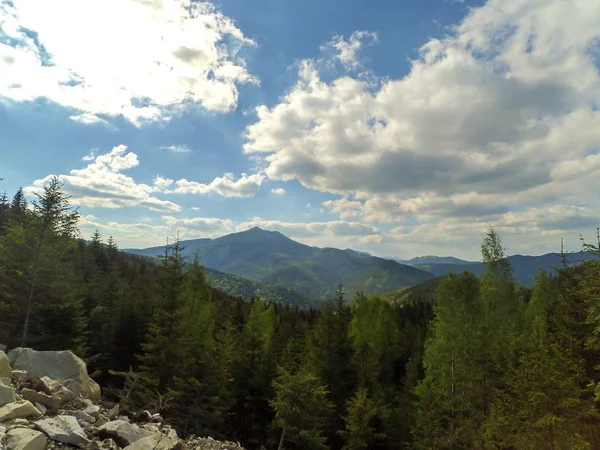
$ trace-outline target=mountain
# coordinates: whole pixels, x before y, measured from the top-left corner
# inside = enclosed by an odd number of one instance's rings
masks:
[[[530,287],[535,283],[535,278],[542,269],[550,273],[561,267],[562,263],[561,255],[557,253],[550,253],[538,256],[514,255],[509,257],[513,272],[515,282],[523,286]],[[415,265],[415,267],[429,272],[437,277],[445,275],[451,272],[457,272],[468,271],[480,277],[484,272],[484,264],[480,262],[472,262],[464,264],[432,263]],[[584,252],[571,253],[567,257],[567,261],[569,265],[577,265],[586,260],[596,259],[597,256]]]
[[[432,278],[431,274],[420,269],[352,250],[311,247],[295,241],[278,232],[268,231],[256,227],[246,231],[228,235],[215,239],[201,239],[182,241],[184,255],[191,259],[197,251],[202,264],[207,268],[244,278],[260,284],[260,289],[279,289],[283,287],[289,290],[288,295],[298,295],[308,302],[325,300],[334,296],[336,284],[341,281],[349,292],[363,290],[366,294],[387,292]],[[124,251],[146,256],[160,256],[163,252],[163,246],[144,249],[128,249]],[[243,284],[241,280],[232,280],[231,283]],[[250,289],[249,285],[245,285],[244,289]]]
[[[463,265],[468,264],[475,263],[475,261],[468,261],[453,257],[449,256],[444,257],[434,256],[419,256],[406,261],[405,264],[413,266],[423,265],[428,264],[438,264],[459,265]]]

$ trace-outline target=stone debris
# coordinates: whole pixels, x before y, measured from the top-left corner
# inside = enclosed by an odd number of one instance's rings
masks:
[[[78,447],[82,448],[88,445],[90,442],[85,433],[77,421],[77,419],[72,416],[60,415],[55,417],[42,420],[35,422],[35,426],[45,433],[50,439],[67,444],[71,444]]]
[[[70,352],[41,352],[19,348],[5,354],[0,350],[0,450],[73,450],[78,448],[88,450],[244,450],[239,444],[192,436],[183,439],[179,437],[177,431],[164,422],[160,414],[152,414],[148,411],[140,411],[130,417],[121,414],[119,404],[106,404],[100,401],[100,388],[87,374],[85,363]]]
[[[12,386],[7,386],[3,384],[0,384],[0,407],[1,407],[9,403],[12,403],[16,401],[15,393],[14,388],[10,387]]]
[[[105,424],[99,428],[101,438],[102,437],[111,437],[120,447],[126,447],[134,443],[139,440],[150,436],[152,433],[142,428],[140,428],[136,425],[120,420],[115,420]]]
[[[12,402],[0,407],[0,423],[6,422],[13,419],[36,417],[40,417],[42,415],[38,409],[29,401],[23,401],[21,402]]]
[[[14,428],[7,432],[5,438],[6,448],[10,450],[45,450],[48,443],[48,440],[44,434],[38,431],[25,428]]]
[[[86,363],[70,351],[38,351],[28,348],[17,348],[9,351],[8,358],[13,369],[25,370],[30,375],[38,377],[42,377],[46,376],[60,383],[79,397],[90,399],[93,403],[100,400],[101,393],[99,385],[88,376]]]

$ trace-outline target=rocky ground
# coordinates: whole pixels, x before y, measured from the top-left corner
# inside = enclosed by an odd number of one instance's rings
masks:
[[[102,402],[100,387],[88,376],[85,363],[70,352],[44,352],[18,348],[6,354],[0,350],[0,450],[44,450],[51,449],[120,450],[244,450],[237,443],[221,442],[209,438],[191,437],[180,439],[176,431],[162,421],[161,417],[148,414],[137,414],[136,420],[120,414],[119,405],[107,405]]]

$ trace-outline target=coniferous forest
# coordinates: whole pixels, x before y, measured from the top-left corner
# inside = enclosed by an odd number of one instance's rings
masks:
[[[385,296],[346,292],[339,284],[336,297],[314,309],[233,298],[212,288],[201,264],[202,254],[190,261],[182,256],[182,242],[173,237],[159,262],[121,252],[110,235],[80,236],[77,213],[55,177],[29,205],[22,191],[0,198],[0,342],[10,347],[27,346],[42,350],[70,349],[85,360],[93,377],[103,386],[104,395],[118,401],[127,412],[146,410],[160,413],[182,433],[240,441],[245,448],[328,449],[575,449],[600,448],[600,261],[592,260],[571,268],[565,263],[553,276],[541,272],[533,289],[523,289],[515,283],[499,235],[491,228],[482,240],[481,250],[486,269],[480,278],[467,272],[447,275],[397,302]],[[598,244],[584,244],[584,251],[599,252]]]

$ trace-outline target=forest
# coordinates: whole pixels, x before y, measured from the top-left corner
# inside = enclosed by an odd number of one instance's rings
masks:
[[[25,346],[43,350],[69,349],[84,359],[107,398],[120,401],[124,410],[132,414],[144,409],[162,414],[181,433],[237,440],[247,449],[577,449],[600,448],[600,260],[590,260],[573,267],[566,260],[553,276],[540,271],[533,289],[516,285],[500,236],[492,228],[482,237],[481,252],[485,268],[480,278],[468,272],[450,274],[416,287],[400,298],[349,292],[339,283],[336,295],[316,308],[301,309],[297,305],[269,304],[258,298],[246,302],[213,288],[200,262],[202,255],[185,258],[181,241],[172,237],[159,261],[122,252],[112,237],[79,235],[77,213],[57,178],[52,178],[30,204],[22,191],[0,198],[0,343],[11,348]],[[600,253],[600,243],[582,243],[584,251]]]

